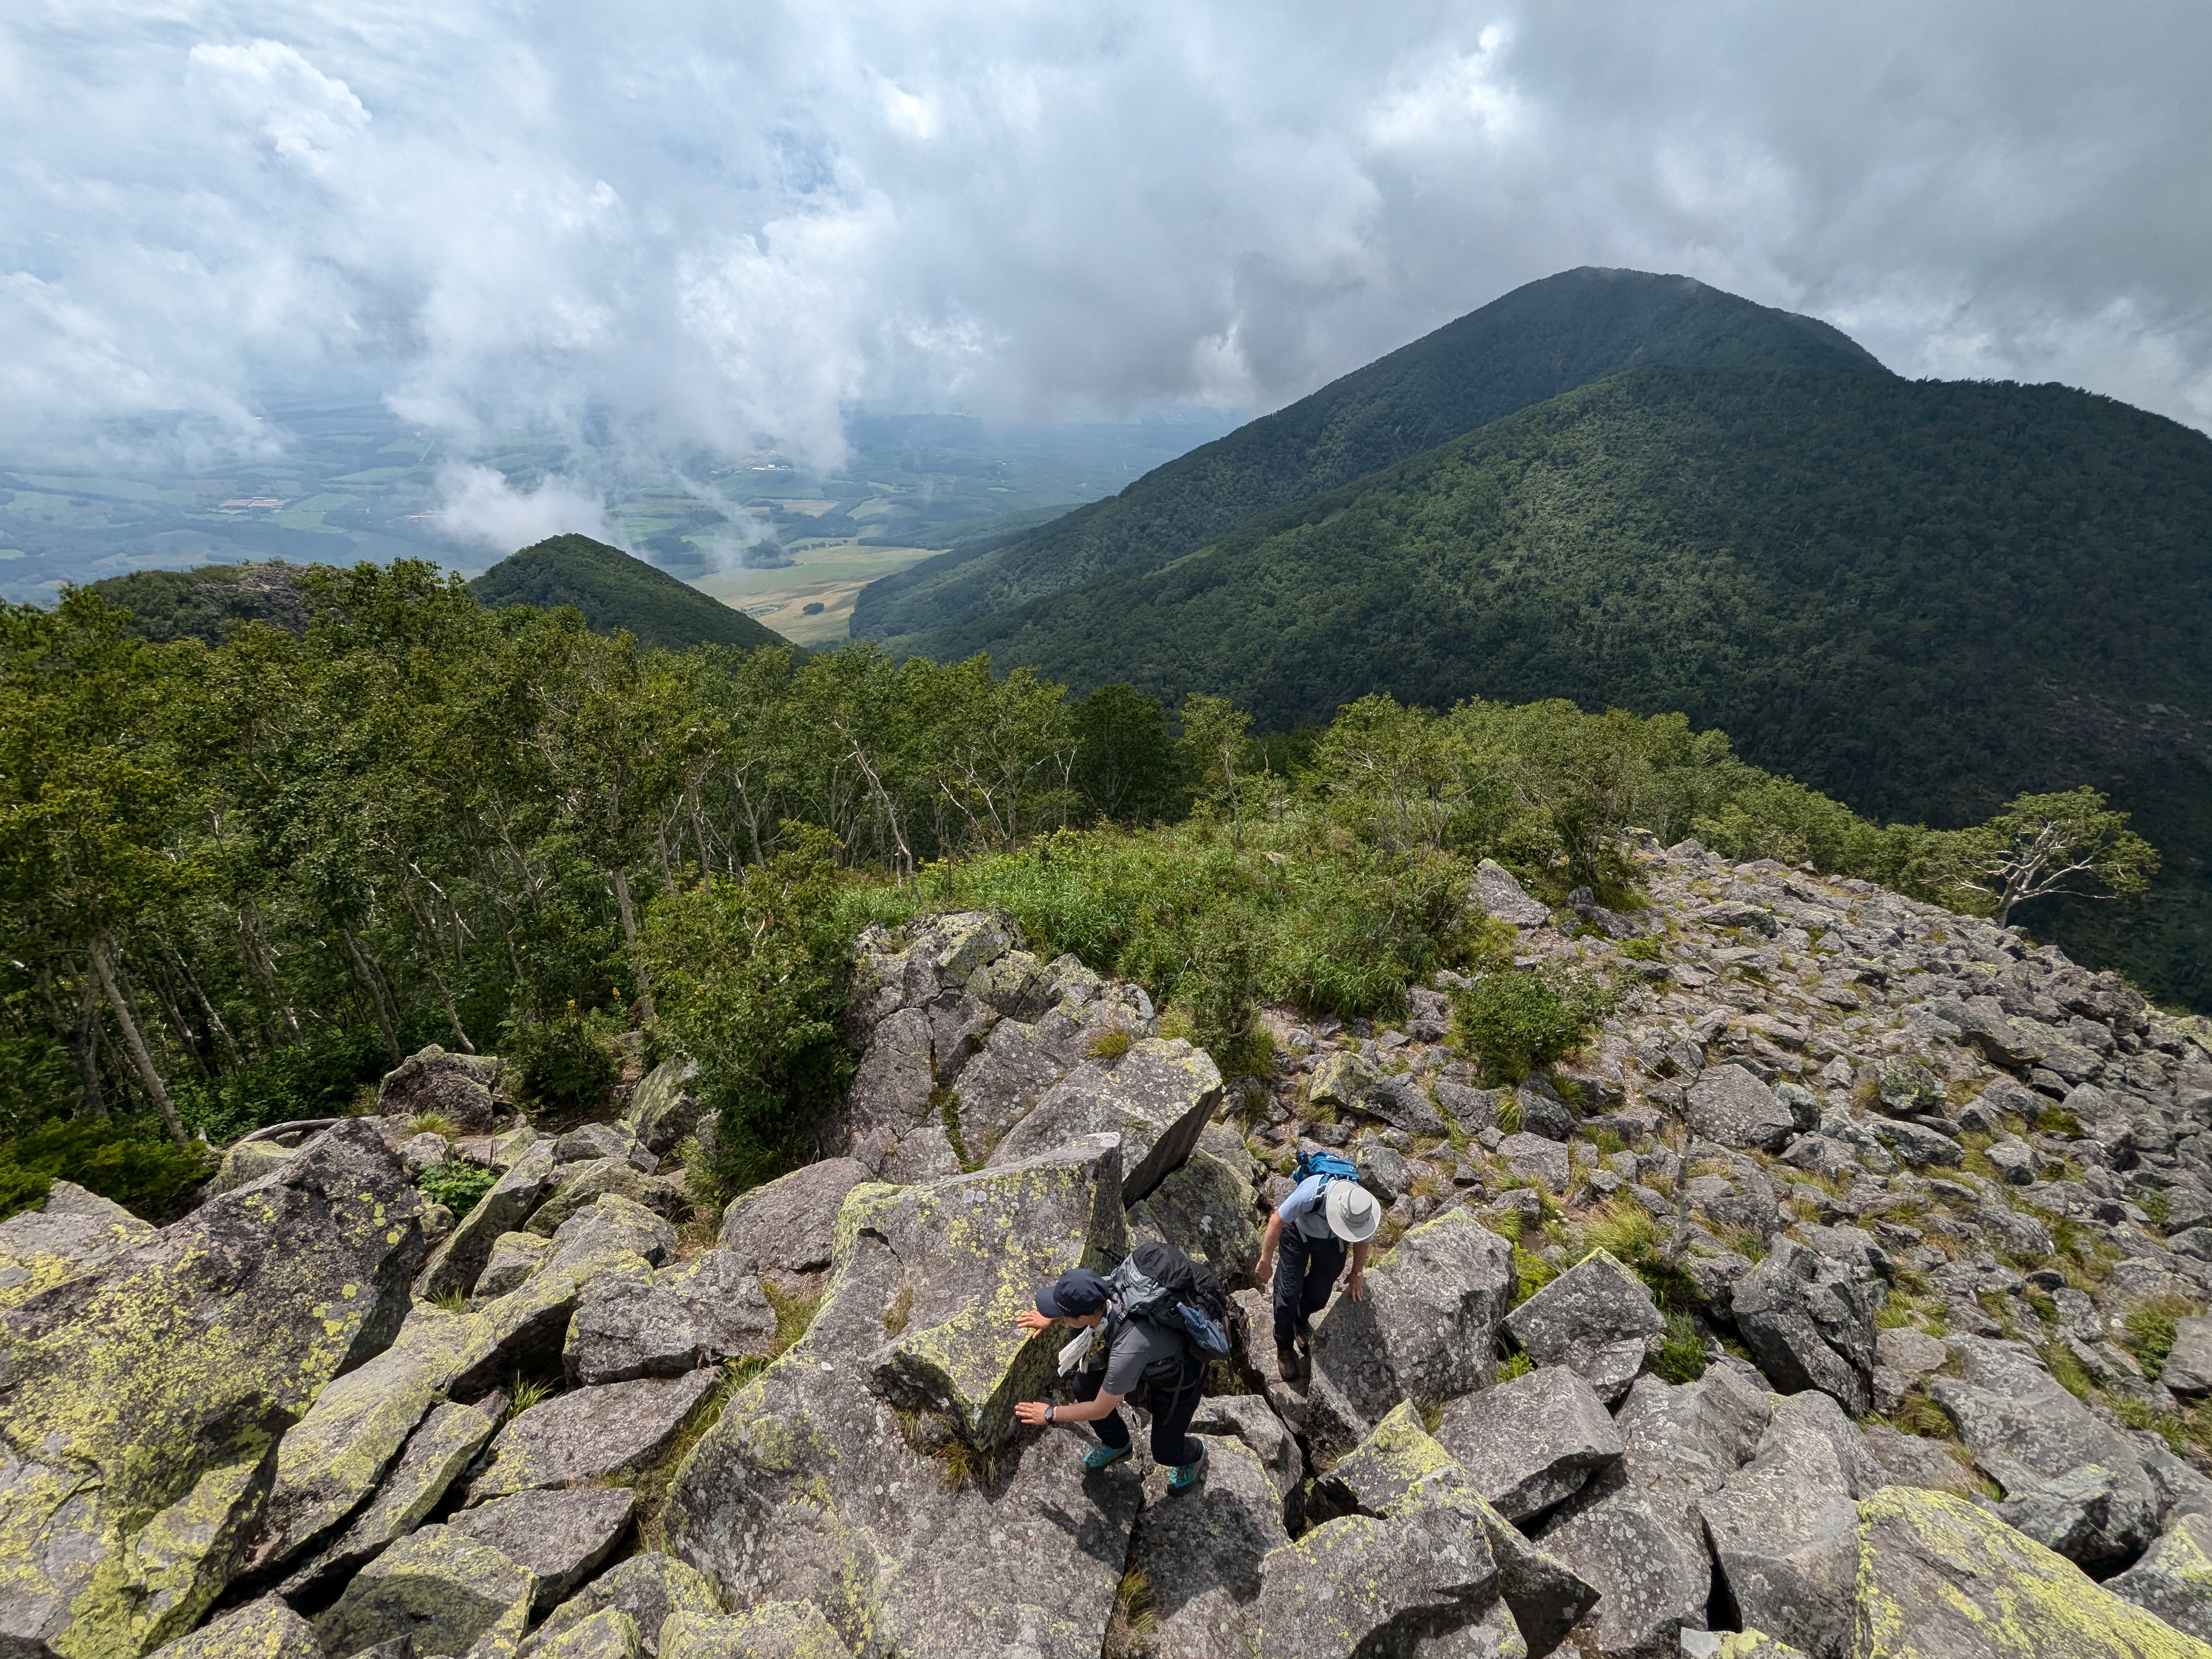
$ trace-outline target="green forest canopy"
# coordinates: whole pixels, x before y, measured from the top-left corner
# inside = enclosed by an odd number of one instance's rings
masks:
[[[1289,405],[1148,473],[1115,496],[1080,508],[1005,545],[957,550],[869,586],[856,605],[852,633],[944,659],[949,654],[935,635],[1108,573],[1151,569],[1228,532],[1253,515],[1334,489],[1563,392],[1643,364],[1674,363],[1763,368],[1887,380],[1888,370],[1839,331],[1814,319],[1757,305],[1683,276],[1583,267],[1529,283]]]
[[[658,568],[616,548],[578,534],[562,534],[536,544],[508,556],[470,582],[471,587],[486,605],[574,606],[592,630],[607,635],[625,629],[647,646],[677,649],[698,643],[748,647],[783,643],[779,635],[743,611],[722,604]]]
[[[574,610],[489,609],[459,580],[408,563],[302,574],[313,623],[299,634],[248,621],[222,641],[147,642],[97,593],[70,591],[57,609],[0,608],[0,1208],[32,1201],[59,1174],[153,1209],[184,1189],[178,1168],[125,1150],[348,1109],[360,1088],[423,1042],[523,1054],[538,1073],[605,1078],[606,1069],[541,1063],[642,1025],[648,1045],[695,1052],[724,1110],[736,1180],[773,1168],[845,1063],[835,1035],[846,944],[860,924],[950,902],[1006,905],[1040,945],[1151,984],[1170,1020],[1237,1065],[1261,995],[1351,1014],[1392,1010],[1410,979],[1480,948],[1463,905],[1474,860],[1496,855],[1556,901],[1577,884],[1631,903],[1612,837],[1631,823],[1669,839],[1693,832],[1730,855],[1798,858],[1958,901],[1956,836],[1869,823],[1810,790],[1751,766],[1683,719],[1471,701],[1443,715],[1368,696],[1294,742],[1253,743],[1225,706],[1188,704],[1178,742],[1156,700],[1114,686],[1079,701],[1028,672],[892,658],[865,643],[799,659],[789,648],[657,650],[590,632]]]

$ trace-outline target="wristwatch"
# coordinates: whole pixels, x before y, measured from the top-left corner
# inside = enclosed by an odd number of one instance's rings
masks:
[[[1052,1403],[1047,1403],[1044,1420],[1047,1425],[1054,1424],[1055,1407]]]

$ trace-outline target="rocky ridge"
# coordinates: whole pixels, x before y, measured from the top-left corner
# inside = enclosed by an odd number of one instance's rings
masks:
[[[848,1032],[860,1066],[817,1163],[732,1202],[713,1235],[690,1224],[681,1154],[713,1130],[677,1060],[638,1082],[619,1121],[544,1136],[513,1119],[497,1061],[426,1050],[386,1081],[386,1114],[241,1144],[200,1211],[159,1231],[64,1183],[43,1211],[0,1223],[0,1650],[28,1655],[570,1656],[1503,1656],[2212,1654],[2212,1048],[2203,1030],[2011,933],[1856,883],[1648,844],[1632,849],[1648,908],[1547,907],[1487,864],[1469,901],[1513,933],[1517,962],[1576,965],[1623,993],[1615,1012],[1573,1060],[1499,1089],[1450,1044],[1454,975],[1410,988],[1402,1024],[1345,1025],[1274,1009],[1272,1073],[1224,1080],[1202,1050],[1164,1036],[1143,991],[1032,953],[1008,917],[963,912],[859,939]],[[1079,1435],[1019,1428],[1010,1406],[1050,1389],[1054,1340],[1013,1326],[1033,1285],[1150,1236],[1206,1257],[1237,1291],[1241,1353],[1216,1368],[1195,1426],[1210,1455],[1200,1492],[1176,1499],[1146,1460],[1087,1474]],[[1388,1213],[1364,1302],[1338,1298],[1316,1323],[1308,1378],[1283,1382],[1250,1263],[1297,1150],[1325,1144],[1350,1152]],[[417,1174],[465,1161],[497,1180],[461,1218],[420,1197]]]

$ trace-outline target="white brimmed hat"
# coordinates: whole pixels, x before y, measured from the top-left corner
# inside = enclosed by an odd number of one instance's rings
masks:
[[[1382,1209],[1375,1197],[1355,1182],[1341,1179],[1330,1182],[1325,1192],[1324,1214],[1330,1229],[1340,1238],[1354,1243],[1366,1241],[1376,1232]]]

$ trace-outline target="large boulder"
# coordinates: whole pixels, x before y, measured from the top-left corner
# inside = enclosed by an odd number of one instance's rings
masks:
[[[109,1200],[65,1181],[56,1180],[40,1209],[21,1212],[0,1222],[0,1313],[64,1282],[88,1273],[123,1252],[153,1237],[157,1230]]]
[[[562,1165],[557,1187],[537,1208],[525,1224],[526,1231],[550,1237],[567,1219],[609,1194],[617,1195],[664,1218],[676,1212],[683,1203],[681,1189],[671,1182],[643,1172],[625,1158],[597,1158]]]
[[[519,1230],[564,1176],[550,1141],[532,1142],[438,1247],[422,1269],[416,1289],[426,1301],[472,1290],[501,1235]]]
[[[1085,1060],[1056,1084],[996,1146],[988,1160],[994,1167],[1026,1159],[1075,1139],[1106,1133],[1123,1137],[1124,1199],[1137,1203],[1186,1158],[1222,1099],[1223,1079],[1210,1055],[1182,1039],[1146,1038],[1133,1042],[1118,1059]]]
[[[768,1356],[777,1337],[777,1316],[747,1258],[719,1249],[647,1280],[623,1274],[602,1274],[582,1292],[568,1329],[563,1349],[564,1367],[571,1384],[590,1385],[647,1376],[672,1376],[733,1358]]]
[[[725,1211],[719,1239],[721,1249],[754,1260],[762,1274],[773,1276],[787,1290],[798,1290],[801,1282],[827,1273],[833,1256],[836,1220],[846,1195],[868,1176],[854,1159],[841,1158],[818,1161],[740,1195]]]
[[[496,1431],[508,1396],[501,1393],[468,1405],[449,1402],[436,1407],[414,1431],[396,1462],[383,1477],[368,1503],[352,1516],[333,1540],[295,1570],[280,1586],[283,1594],[307,1602],[342,1583],[348,1575],[424,1521]]]
[[[2004,1489],[2014,1523],[2026,1522],[2052,1547],[2087,1563],[2134,1555],[2155,1536],[2160,1507],[2157,1492],[2127,1436],[2097,1417],[2052,1378],[2033,1353],[2021,1345],[1964,1336],[1951,1340],[1964,1376],[1932,1377],[1928,1385],[1936,1401],[1949,1413],[1978,1466]]]
[[[460,1511],[448,1523],[454,1532],[494,1547],[529,1569],[536,1577],[534,1605],[542,1610],[561,1601],[607,1559],[635,1516],[635,1498],[626,1487],[527,1492]]]
[[[670,1617],[681,1613],[713,1619],[721,1609],[710,1584],[695,1570],[667,1554],[648,1552],[626,1559],[590,1581],[550,1613],[523,1649],[525,1659],[541,1645],[609,1608],[629,1617],[638,1632],[640,1650],[650,1657],[659,1653],[659,1634]]]
[[[1258,1254],[1261,1238],[1253,1188],[1238,1170],[1206,1152],[1194,1152],[1141,1201],[1128,1206],[1127,1218],[1132,1241],[1160,1240],[1172,1244],[1194,1259],[1205,1261],[1225,1284],[1246,1281]]]
[[[707,1574],[731,1606],[776,1599],[817,1604],[845,1642],[931,1659],[990,1651],[1030,1651],[1043,1659],[1095,1659],[1111,1613],[1140,1495],[1130,1469],[1086,1474],[1080,1462],[1090,1437],[1059,1429],[1017,1429],[1011,1404],[1048,1392],[1064,1331],[1027,1335],[1014,1322],[1036,1287],[1073,1265],[1102,1266],[1122,1247],[1120,1143],[1109,1136],[1076,1143],[1035,1160],[901,1190],[864,1185],[849,1194],[838,1222],[838,1255],[826,1299],[802,1340],[730,1400],[675,1479],[662,1522],[672,1552]]]
[[[1341,1454],[1364,1439],[1390,1410],[1408,1400],[1422,1409],[1434,1408],[1486,1385],[1495,1378],[1495,1340],[1515,1283],[1510,1245],[1458,1210],[1412,1230],[1365,1274],[1366,1297],[1356,1302],[1340,1291],[1313,1328],[1307,1429],[1316,1456]]]
[[[1664,1329],[1665,1322],[1644,1282],[1608,1253],[1600,1249],[1542,1287],[1505,1317],[1505,1329],[1540,1367],[1565,1366],[1586,1381],[1601,1401],[1609,1404],[1620,1399],[1643,1369],[1647,1340]]]
[[[1479,863],[1470,900],[1486,917],[1517,927],[1542,927],[1549,921],[1550,912],[1545,905],[1529,896],[1509,871],[1486,857]]]
[[[1254,1650],[1261,1659],[1364,1659],[1370,1655],[1413,1651],[1415,1642],[1458,1632],[1498,1609],[1498,1570],[1480,1527],[1463,1510],[1426,1504],[1382,1519],[1358,1514],[1328,1522],[1267,1556],[1255,1611]]]
[[[1767,1632],[1798,1647],[1812,1659],[1850,1659],[1855,1580],[1858,1564],[1857,1510],[1833,1442],[1809,1413],[1778,1412],[1753,1460],[1698,1502],[1717,1564],[1747,1627]]]
[[[2211,1649],[2093,1581],[2066,1559],[2040,1547],[1965,1498],[1948,1493],[1889,1486],[1860,1504],[1854,1650],[1856,1659],[1913,1659],[1918,1656],[1972,1656],[1973,1659],[2047,1659],[2058,1655],[2098,1656],[2100,1659],[2205,1659]]]
[[[644,1471],[659,1464],[676,1441],[688,1417],[720,1381],[716,1371],[703,1370],[666,1379],[648,1378],[572,1389],[521,1412],[507,1422],[492,1442],[489,1462],[470,1480],[467,1501],[473,1504],[534,1489],[575,1487],[609,1476]]]
[[[498,1057],[451,1053],[434,1043],[419,1051],[383,1078],[379,1089],[378,1110],[383,1116],[406,1119],[428,1116],[442,1117],[456,1133],[484,1133],[493,1127],[501,1105],[507,1067]]]
[[[658,1157],[666,1158],[696,1127],[704,1109],[695,1086],[699,1071],[696,1062],[680,1055],[662,1062],[637,1082],[621,1121],[648,1151]]]
[[[1814,1388],[1829,1395],[1855,1417],[1872,1410],[1875,1340],[1875,1309],[1869,1291],[1847,1268],[1786,1237],[1775,1239],[1765,1259],[1734,1286],[1731,1309],[1742,1340],[1767,1379],[1784,1395]]]
[[[844,1641],[816,1604],[796,1601],[767,1601],[732,1617],[709,1616],[684,1613],[673,1615],[662,1632],[662,1659],[854,1659],[854,1649]]]
[[[1692,1130],[1701,1138],[1735,1149],[1778,1152],[1800,1132],[1814,1125],[1799,1121],[1799,1115],[1772,1090],[1740,1066],[1725,1064],[1705,1068],[1688,1089],[1686,1116]]]
[[[161,1659],[325,1659],[313,1627],[276,1595],[267,1595],[230,1611],[158,1650]]]
[[[2106,1590],[2154,1613],[2174,1628],[2207,1643],[2212,1643],[2212,1515],[2191,1514],[2179,1517],[2136,1563],[2104,1583]]]
[[[277,1442],[331,1378],[378,1354],[393,1338],[407,1310],[407,1284],[422,1256],[421,1201],[372,1121],[338,1124],[261,1181],[227,1194],[0,1313],[0,1638],[70,1655],[139,1655],[189,1629],[234,1571],[255,1530],[276,1468]]]
[[[1332,1466],[1320,1485],[1327,1499],[1339,1508],[1386,1519],[1415,1508],[1438,1504],[1459,1510],[1480,1526],[1499,1570],[1499,1592],[1531,1659],[1542,1659],[1563,1641],[1598,1600],[1598,1592],[1564,1564],[1524,1536],[1479,1494],[1468,1476],[1439,1443],[1425,1432],[1411,1406],[1402,1406],[1387,1416],[1363,1443]]]
[[[1578,1491],[1594,1472],[1620,1459],[1622,1440],[1602,1402],[1583,1377],[1563,1366],[1550,1366],[1458,1400],[1447,1409],[1435,1437],[1461,1466],[1475,1488],[1506,1518],[1517,1523],[1545,1511]]]
[[[407,1638],[420,1655],[466,1655],[482,1640],[490,1651],[513,1652],[526,1628],[538,1583],[532,1571],[492,1546],[472,1540],[445,1526],[431,1525],[400,1540],[361,1571],[334,1604],[313,1621],[327,1659],[343,1659],[383,1644]]]
[[[1202,1436],[1209,1456],[1205,1480],[1196,1494],[1173,1499],[1164,1492],[1165,1471],[1155,1468],[1146,1480],[1146,1505],[1137,1522],[1130,1548],[1129,1570],[1142,1577],[1157,1624],[1145,1642],[1148,1659],[1249,1659],[1251,1624],[1262,1586],[1262,1565],[1271,1552],[1290,1543],[1282,1519],[1282,1497],[1257,1456],[1241,1442]]]

